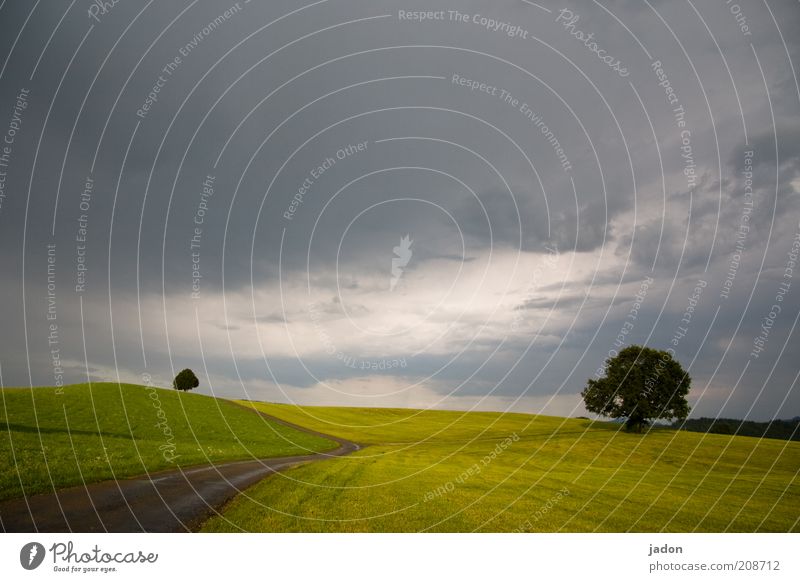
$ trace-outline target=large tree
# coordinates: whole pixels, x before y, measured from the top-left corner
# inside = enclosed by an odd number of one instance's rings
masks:
[[[623,417],[627,419],[625,427],[629,430],[639,432],[653,419],[673,419],[682,420],[687,417],[690,409],[686,397],[690,387],[691,379],[669,352],[633,345],[620,351],[618,355],[606,361],[605,376],[596,380],[590,378],[582,394],[586,409],[601,415],[614,418]]]
[[[185,369],[177,374],[173,382],[173,387],[178,390],[187,391],[199,386],[199,380],[191,369]]]

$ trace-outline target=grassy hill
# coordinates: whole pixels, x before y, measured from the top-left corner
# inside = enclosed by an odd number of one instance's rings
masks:
[[[317,430],[371,445],[353,455],[299,467],[266,479],[229,504],[222,517],[206,522],[204,531],[608,531],[798,531],[800,515],[800,447],[799,443],[656,429],[647,434],[627,434],[618,424],[552,417],[497,413],[306,407],[253,403],[254,408]]]
[[[61,395],[53,388],[16,389],[10,388],[0,390],[0,500],[43,492],[59,487],[106,479],[126,477],[173,467],[225,460],[285,456],[335,448],[335,443],[271,422],[256,414],[229,401],[196,394],[114,383],[65,386]]]

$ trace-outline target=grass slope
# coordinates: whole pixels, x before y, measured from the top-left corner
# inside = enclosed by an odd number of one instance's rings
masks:
[[[377,409],[299,407],[254,403],[255,408],[304,426],[371,445],[351,456],[299,467],[262,481],[229,504],[222,517],[206,522],[204,531],[586,531],[798,531],[800,515],[800,443],[659,429],[643,435],[620,432],[620,425],[583,420],[513,414]]]
[[[53,388],[16,389],[10,388],[0,390],[0,500],[48,491],[60,487],[113,478],[121,478],[168,468],[224,460],[285,456],[334,448],[336,443],[271,422],[231,402],[201,395],[122,384],[95,383],[63,387],[63,395]]]

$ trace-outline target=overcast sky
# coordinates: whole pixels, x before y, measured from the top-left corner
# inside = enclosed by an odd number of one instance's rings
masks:
[[[800,414],[799,359],[800,271],[792,265],[800,240],[800,92],[794,66],[799,62],[800,3],[790,0],[745,3],[673,1],[536,4],[522,0],[413,2],[363,0],[109,3],[6,0],[0,8],[0,216],[1,370],[5,387],[107,380],[169,385],[176,370],[194,368],[205,394],[307,404],[506,410],[562,415],[585,415],[579,393],[607,358],[629,344],[671,349],[692,377],[692,415],[783,419]]]

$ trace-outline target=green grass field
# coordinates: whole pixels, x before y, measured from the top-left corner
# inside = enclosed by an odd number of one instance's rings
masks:
[[[232,402],[201,395],[123,384],[98,383],[63,387],[63,395],[54,388],[17,389],[9,388],[0,390],[0,500],[49,491],[55,488],[107,479],[127,477],[174,467],[224,460],[285,456],[334,448],[337,444],[272,422]]]
[[[627,434],[616,424],[520,414],[307,407],[252,403],[258,409],[301,425],[369,445],[353,455],[306,465],[266,479],[229,503],[222,516],[206,522],[203,531],[393,532],[398,531],[630,531],[707,532],[800,531],[800,443],[658,429],[646,434]]]

